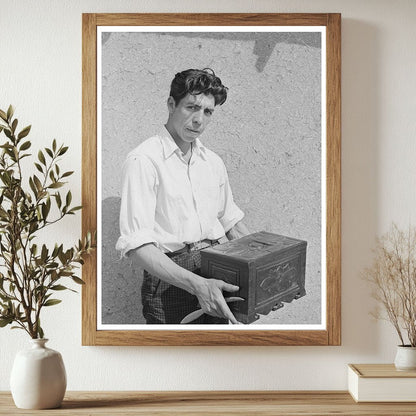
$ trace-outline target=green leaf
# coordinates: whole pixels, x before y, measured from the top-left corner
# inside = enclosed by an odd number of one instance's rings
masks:
[[[0,327],[4,327],[8,325],[12,322],[13,322],[13,318],[0,318]]]
[[[10,105],[7,111],[7,121],[9,121],[10,123],[12,116],[13,118],[14,110],[14,109],[12,105]]]
[[[47,218],[50,211],[50,204],[45,203],[41,205],[42,209],[42,218],[46,221]]]
[[[48,186],[48,188],[54,189],[59,188],[65,185],[64,184],[63,182],[55,182]]]
[[[37,189],[40,192],[41,191],[43,187],[42,188],[42,184],[38,177],[35,175],[34,174],[33,179]]]
[[[75,172],[73,171],[67,171],[69,172],[65,172],[62,176],[61,178],[64,178],[69,176],[73,174]]]
[[[35,231],[37,231],[39,227],[39,226],[37,222],[32,222],[31,224],[30,222],[29,230],[32,235]]]
[[[14,119],[11,126],[12,128],[12,132],[14,133],[18,124],[18,119],[16,119],[18,118]]]
[[[36,167],[38,170],[39,171],[42,173],[43,173],[43,169],[41,165],[40,164],[35,162],[36,163],[34,163]]]
[[[63,244],[61,244],[58,248],[57,254],[58,256],[63,253]]]
[[[7,122],[7,114],[2,110],[0,110],[0,117],[3,121]]]
[[[53,286],[49,289],[59,291],[65,290],[69,289],[68,288],[62,285],[57,285]]]
[[[38,153],[38,158],[41,163],[46,166],[46,161],[43,153],[40,149]]]
[[[12,139],[13,136],[12,135],[11,131],[7,128],[5,128],[4,131],[4,133],[6,136],[7,137],[10,139]]]
[[[18,138],[19,140],[27,136],[29,133],[31,129],[31,125],[28,126],[21,130],[22,131],[18,134]]]
[[[57,142],[56,144],[56,139],[54,139],[52,145],[53,152],[56,152]]]
[[[71,204],[72,200],[72,196],[71,191],[68,191],[67,195],[66,196],[66,205],[67,207]]]
[[[59,209],[61,207],[62,203],[61,197],[59,193],[57,193],[54,195],[57,203]]]
[[[58,252],[58,250],[59,248],[57,243],[56,242],[51,256],[53,257],[51,258],[55,258],[57,256]]]
[[[71,209],[68,213],[76,213],[74,212],[82,209],[82,206],[76,206],[72,208]]]
[[[0,145],[0,148],[7,149],[7,148],[11,148],[13,147],[12,145],[8,143],[3,143],[5,144]],[[2,126],[5,128],[7,127]]]
[[[65,253],[63,251],[59,251],[58,253],[58,257],[61,263],[64,264],[66,263],[67,259]]]
[[[36,211],[37,221],[38,219],[37,223],[38,223],[43,220],[42,212],[41,207],[40,205],[36,207]]]
[[[39,194],[39,198],[41,199],[47,196],[48,194],[46,191],[42,190]]]
[[[29,183],[30,187],[36,198],[37,198],[38,191],[35,185],[32,177],[29,178]]]
[[[46,307],[49,306],[51,306],[56,305],[62,302],[62,300],[56,299],[49,299],[42,305]]]
[[[45,244],[43,244],[42,247],[41,254],[41,258],[42,262],[45,262],[47,258],[48,254],[48,252],[47,248]]]
[[[52,153],[51,149],[47,148],[45,148],[46,153],[52,158],[53,158],[53,151]]]
[[[40,325],[38,327],[38,335],[40,339],[44,338],[44,332]]]
[[[6,186],[10,185],[10,177],[7,173],[6,171],[3,175],[0,175],[2,181]]]
[[[20,148],[20,151],[23,151],[29,149],[31,146],[31,142],[29,141],[27,141],[23,143]],[[20,134],[19,135],[20,137]]]
[[[62,147],[59,152],[58,156],[61,156],[67,152],[68,148],[69,147]]]
[[[86,284],[85,283],[83,280],[76,276],[72,276],[72,280],[76,283],[82,285]]]

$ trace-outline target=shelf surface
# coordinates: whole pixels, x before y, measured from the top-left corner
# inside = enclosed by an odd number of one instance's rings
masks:
[[[328,391],[209,391],[187,392],[183,391],[165,392],[67,392],[61,408],[43,411],[17,409],[9,392],[0,392],[0,415],[36,415],[43,414],[48,416],[65,415],[114,415],[120,416],[135,415],[167,415],[172,416],[195,415],[207,416],[242,415],[270,416],[287,415],[313,415],[317,416],[334,415],[352,415],[385,416],[416,415],[416,408],[414,403],[356,403],[347,392]]]

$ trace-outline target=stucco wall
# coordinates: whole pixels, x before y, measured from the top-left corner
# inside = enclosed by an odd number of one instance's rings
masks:
[[[1,44],[0,109],[13,102],[22,124],[33,124],[31,135],[35,148],[47,145],[55,137],[71,146],[61,167],[77,171],[70,181],[75,203],[80,202],[81,174],[81,12],[342,12],[342,347],[81,347],[81,297],[72,293],[63,293],[63,304],[45,310],[44,323],[50,346],[61,352],[66,363],[69,390],[178,390],[345,389],[347,384],[346,363],[393,362],[397,341],[394,330],[385,322],[375,322],[368,314],[374,307],[368,286],[359,277],[360,270],[369,263],[375,236],[385,231],[392,220],[403,226],[416,222],[415,164],[416,132],[414,117],[416,113],[416,79],[414,75],[416,51],[412,44],[416,36],[416,3],[412,0],[257,0],[213,0],[209,2],[197,0],[124,0],[84,0],[62,1],[0,0],[0,34]],[[0,390],[7,390],[12,361],[16,351],[27,347],[28,340],[24,333],[0,328]],[[69,245],[80,235],[80,216],[69,218],[63,225],[43,237],[52,243],[57,240]]]
[[[301,239],[307,241],[306,296],[280,310],[263,317],[257,323],[302,324],[321,324],[321,33],[255,33],[222,32],[200,33],[151,33],[114,32],[103,34],[102,51],[102,188],[103,230],[105,237],[103,244],[103,323],[143,323],[138,291],[141,281],[141,273],[132,267],[129,260],[120,260],[114,248],[119,233],[117,220],[119,213],[121,181],[120,168],[128,152],[147,138],[158,132],[167,120],[167,100],[171,81],[175,73],[185,69],[211,67],[229,89],[228,98],[224,105],[216,109],[212,122],[201,137],[205,145],[220,155],[225,162],[236,202],[245,213],[245,222],[251,231],[269,231]]]

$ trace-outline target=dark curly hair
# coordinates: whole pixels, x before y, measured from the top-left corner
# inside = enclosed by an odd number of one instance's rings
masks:
[[[176,74],[171,84],[170,95],[174,100],[176,104],[189,93],[189,94],[194,95],[205,94],[205,95],[212,94],[215,100],[215,105],[221,105],[226,101],[228,88],[223,85],[220,78],[216,76],[213,70],[209,68],[205,68],[201,70],[193,69],[185,70]]]

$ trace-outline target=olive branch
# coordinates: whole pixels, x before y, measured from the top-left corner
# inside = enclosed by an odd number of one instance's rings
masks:
[[[75,214],[82,206],[72,206],[72,192],[61,193],[61,189],[66,185],[65,179],[72,175],[73,171],[61,172],[58,163],[60,159],[67,151],[68,147],[58,144],[54,138],[50,148],[39,150],[34,166],[37,172],[30,176],[26,184],[24,183],[21,160],[32,155],[27,152],[31,147],[31,142],[25,139],[30,133],[31,126],[25,127],[17,133],[18,119],[13,117],[14,108],[10,105],[7,111],[0,110],[0,134],[4,133],[6,140],[0,147],[0,327],[15,324],[11,327],[25,330],[32,338],[44,338],[44,332],[41,326],[40,316],[43,308],[57,304],[62,301],[52,297],[55,292],[66,290],[74,291],[60,282],[67,277],[79,285],[85,282],[75,273],[83,263],[83,258],[94,249],[93,236],[89,233],[73,247],[65,250],[62,244],[56,244],[51,250],[44,244],[36,244],[40,231],[60,221],[66,216]]]

